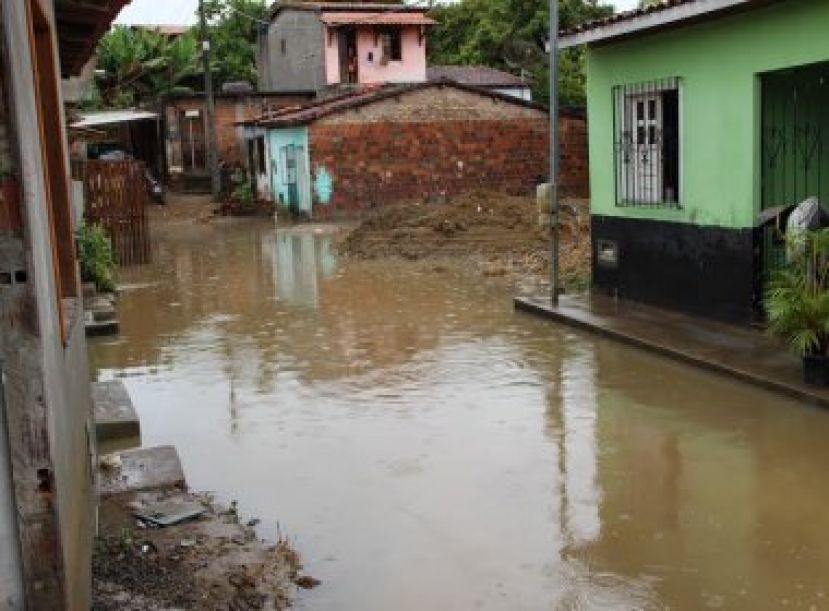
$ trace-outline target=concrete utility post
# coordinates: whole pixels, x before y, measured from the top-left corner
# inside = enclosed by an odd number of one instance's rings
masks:
[[[221,180],[218,166],[217,143],[215,123],[215,101],[213,87],[211,67],[211,49],[203,0],[199,0],[199,13],[202,43],[202,54],[204,69],[204,78],[206,110],[207,161],[211,179],[211,190],[214,200],[218,200],[221,190]]]
[[[559,295],[559,207],[558,189],[559,155],[558,86],[558,0],[549,0],[549,51],[550,77],[549,81],[550,97],[549,109],[550,121],[550,200],[551,259],[550,278],[552,306],[557,306]]]

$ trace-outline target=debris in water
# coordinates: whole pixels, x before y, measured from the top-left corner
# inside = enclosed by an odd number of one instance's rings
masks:
[[[158,526],[165,527],[197,517],[205,513],[206,509],[201,503],[187,503],[164,502],[146,506],[133,512],[136,517],[146,522],[152,523]]]
[[[311,589],[315,588],[321,584],[321,581],[313,577],[306,575],[300,575],[295,580],[295,584],[299,587],[303,589]]]

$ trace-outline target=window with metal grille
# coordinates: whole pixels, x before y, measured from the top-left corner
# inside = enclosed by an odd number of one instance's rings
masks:
[[[677,77],[648,82],[614,87],[614,98],[616,206],[629,206],[663,208],[680,208],[680,131],[679,127],[680,81]]]

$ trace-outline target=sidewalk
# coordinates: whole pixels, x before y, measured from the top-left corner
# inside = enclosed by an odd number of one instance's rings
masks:
[[[798,358],[758,330],[728,324],[595,294],[563,295],[557,308],[552,308],[548,293],[514,298],[515,309],[540,315],[555,321],[586,330],[635,346],[784,394],[792,398],[823,407],[829,407],[829,388],[813,387],[803,383],[801,363]]]

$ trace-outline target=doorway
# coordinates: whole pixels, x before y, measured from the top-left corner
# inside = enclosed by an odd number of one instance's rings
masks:
[[[196,173],[205,171],[206,167],[204,118],[199,110],[181,111],[180,116],[182,156],[182,164],[185,172]]]
[[[816,197],[825,208],[829,209],[829,115],[826,111],[829,106],[829,61],[765,74],[761,78],[761,211],[778,207],[795,205],[810,197]],[[769,276],[785,264],[785,246],[782,233],[775,226],[768,226],[760,237],[760,283],[764,285]]]
[[[341,84],[355,84],[359,82],[358,54],[357,43],[357,30],[353,27],[344,27],[339,30],[339,46],[340,80]]]

